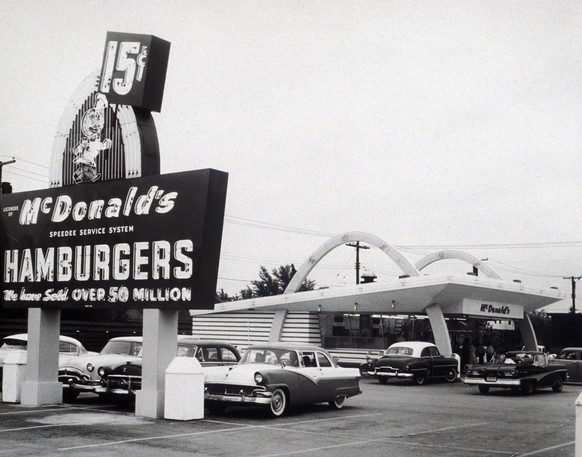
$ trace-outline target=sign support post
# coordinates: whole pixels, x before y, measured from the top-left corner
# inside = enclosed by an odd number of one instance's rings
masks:
[[[22,383],[21,404],[27,406],[40,406],[46,404],[62,403],[62,384],[57,381],[59,353],[59,338],[61,310],[57,309],[28,308],[28,339],[27,362],[25,381]]]
[[[163,418],[164,410],[165,386],[165,371],[177,353],[178,310],[144,309],[143,314],[143,352],[142,375],[142,389],[136,393],[136,415],[151,418]]]

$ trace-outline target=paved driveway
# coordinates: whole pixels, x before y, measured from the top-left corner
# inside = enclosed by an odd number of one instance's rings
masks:
[[[0,456],[86,456],[90,455],[123,457],[228,456],[306,456],[329,457],[356,456],[421,456],[574,456],[575,401],[582,387],[568,385],[560,395],[550,391],[541,391],[531,396],[525,396],[507,391],[497,391],[485,396],[462,384],[432,383],[419,387],[405,382],[394,382],[384,386],[366,378],[361,382],[364,393],[347,401],[343,410],[333,411],[323,404],[291,411],[286,417],[274,420],[253,409],[231,409],[219,416],[208,415],[202,420],[187,422],[138,418],[129,410],[119,410],[112,405],[100,403],[95,396],[83,395],[76,404],[30,408],[0,402]]]

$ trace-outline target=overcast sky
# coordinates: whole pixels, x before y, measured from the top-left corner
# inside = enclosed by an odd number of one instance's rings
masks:
[[[162,112],[154,114],[160,144],[163,173],[212,167],[230,173],[218,287],[234,294],[258,276],[259,265],[273,268],[291,262],[298,266],[332,235],[349,231],[369,232],[400,248],[412,262],[431,252],[451,246],[488,260],[501,276],[537,287],[557,286],[569,295],[570,283],[561,277],[582,274],[582,157],[582,1],[255,1],[120,1],[1,0],[0,5],[0,161],[16,157],[16,164],[3,166],[3,181],[11,181],[15,192],[46,188],[53,138],[65,105],[84,77],[100,68],[107,30],[155,35],[172,43]],[[355,249],[340,246],[312,273],[319,286],[337,287],[354,282]],[[361,252],[362,267],[375,271],[380,282],[400,273],[389,257],[372,248]],[[468,272],[471,267],[451,261],[429,267],[427,271]]]

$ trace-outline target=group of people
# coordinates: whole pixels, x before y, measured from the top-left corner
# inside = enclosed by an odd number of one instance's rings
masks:
[[[494,348],[490,342],[485,344],[471,340],[465,340],[461,348],[461,366],[487,363],[492,360],[496,353]]]

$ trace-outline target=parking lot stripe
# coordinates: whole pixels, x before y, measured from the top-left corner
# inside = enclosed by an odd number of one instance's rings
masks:
[[[461,428],[476,427],[489,424],[489,422],[479,422],[481,423],[465,424],[459,425],[446,427],[418,432],[410,433],[405,434],[405,436],[411,437],[426,434],[434,433],[436,432],[452,430]]]
[[[520,457],[524,457],[537,455],[542,454],[548,451],[562,448],[563,447],[571,446],[575,444],[575,441],[570,441],[572,442],[569,442],[541,449],[527,453],[523,453],[518,454]]]
[[[53,411],[60,411],[64,408],[60,407],[58,408],[42,409],[30,410],[26,410],[12,411],[0,413],[0,415],[4,416],[11,415],[32,414],[48,412]]]
[[[58,451],[65,451],[90,448],[104,447],[136,442],[142,442],[154,440],[160,440],[194,436],[199,436],[220,433],[226,433],[232,431],[237,431],[252,428],[258,428],[255,426],[237,426],[236,428],[215,430],[211,431],[195,432],[189,433],[158,436],[131,439],[112,442],[89,444],[63,448],[59,448]]]

